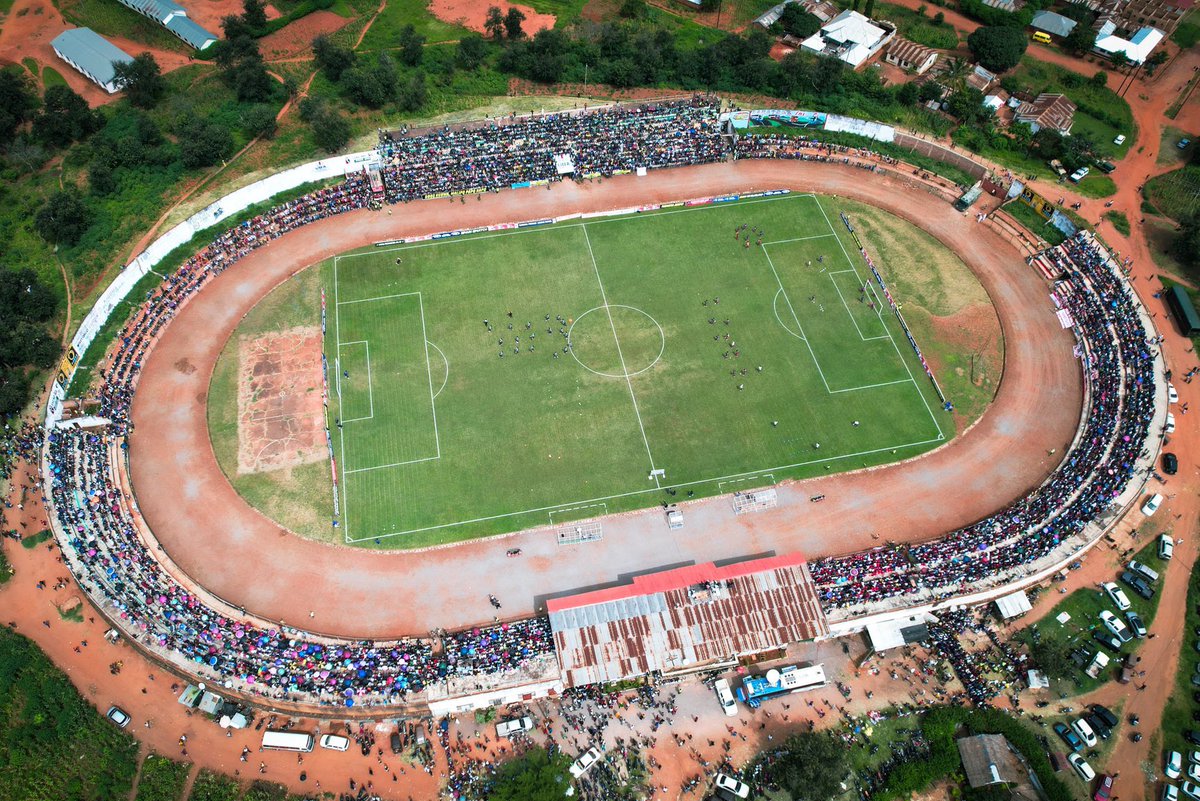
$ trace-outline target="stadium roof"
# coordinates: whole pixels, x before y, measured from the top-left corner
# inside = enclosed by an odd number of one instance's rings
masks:
[[[1034,15],[1030,24],[1034,28],[1059,37],[1067,37],[1078,23],[1074,20],[1050,11],[1040,11]]]
[[[217,41],[218,37],[187,17],[175,16],[165,23],[165,27],[187,44],[198,50],[202,50]]]
[[[114,61],[123,63],[133,61],[132,57],[90,29],[86,28],[76,28],[64,31],[52,40],[51,45],[58,55],[107,91],[112,93],[118,90],[113,81],[115,76]]]
[[[713,562],[634,577],[633,583],[548,601],[547,608],[564,679],[570,685],[615,681],[657,671],[669,672],[778,648],[827,633],[827,626],[804,558],[797,553],[717,567]]]

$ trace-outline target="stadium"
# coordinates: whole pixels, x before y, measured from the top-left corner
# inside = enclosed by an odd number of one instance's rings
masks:
[[[315,163],[307,174],[345,175],[228,229],[155,287],[109,347],[97,397],[63,413],[69,370],[114,307],[174,244],[151,247],[85,320],[49,405],[44,478],[61,549],[79,583],[125,637],[173,669],[269,708],[342,716],[355,709],[467,709],[601,681],[702,669],[802,640],[843,634],[926,611],[992,599],[1050,574],[1091,546],[1139,495],[1166,416],[1166,386],[1150,320],[1111,254],[1084,233],[1028,263],[1001,233],[952,207],[956,193],[870,151],[738,135],[716,99],[701,97],[383,136],[376,151]],[[1003,331],[1003,374],[985,411],[955,429],[952,406],[906,322],[869,237],[854,224],[869,206],[904,221],[962,260],[986,294]],[[302,479],[289,499],[294,527],[236,482],[237,466],[266,464]],[[643,622],[656,632],[689,632],[677,654],[649,654]],[[232,197],[203,213],[211,224],[248,204]],[[261,302],[276,314],[259,332],[243,328]],[[324,536],[293,536],[307,524]]]

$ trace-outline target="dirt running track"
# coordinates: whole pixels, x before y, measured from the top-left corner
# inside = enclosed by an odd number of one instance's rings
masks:
[[[146,361],[133,407],[131,473],[141,512],[168,553],[197,583],[263,617],[330,633],[379,638],[468,625],[492,619],[486,594],[493,591],[504,604],[503,615],[532,614],[546,596],[614,581],[619,575],[679,562],[729,559],[770,552],[802,551],[811,558],[872,547],[872,534],[896,541],[921,541],[984,517],[1038,484],[1053,466],[1049,450],[1064,451],[1079,421],[1082,388],[1071,335],[1058,326],[1044,281],[996,233],[896,177],[886,178],[839,166],[783,162],[740,162],[661,171],[646,179],[633,177],[490,194],[480,200],[415,202],[384,212],[360,211],[308,226],[256,251],[216,279],[181,311]],[[1006,368],[995,402],[975,426],[949,445],[908,463],[813,481],[781,491],[780,509],[736,519],[724,497],[688,505],[686,528],[669,533],[657,510],[606,520],[602,542],[560,547],[546,529],[421,552],[377,552],[325,545],[290,535],[244,502],[218,469],[208,437],[204,400],[215,361],[240,318],[266,293],[300,269],[332,255],[379,240],[441,230],[740,191],[783,187],[854,197],[914,222],[952,248],[977,273],[996,306],[1006,341]],[[817,507],[802,500],[819,492],[828,499]],[[518,561],[504,556],[514,545],[525,552]]]

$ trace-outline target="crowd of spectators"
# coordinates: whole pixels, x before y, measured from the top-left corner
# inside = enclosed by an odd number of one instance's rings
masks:
[[[900,162],[892,157],[869,149],[825,142],[803,136],[795,136],[780,134],[757,134],[738,137],[734,149],[737,158],[750,158],[798,160],[841,164],[857,167],[875,172],[883,165],[896,165]]]
[[[395,203],[436,195],[499,190],[529,183],[548,183],[568,178],[608,177],[633,171],[639,167],[654,168],[706,163],[727,159],[729,150],[720,134],[719,101],[714,97],[698,96],[691,99],[587,110],[580,112],[503,119],[478,125],[446,127],[414,135],[382,133],[379,149],[385,164],[382,174],[387,202]],[[573,165],[573,173],[560,173],[559,162]]]
[[[448,677],[504,673],[554,651],[547,620],[538,618],[422,639],[381,642],[328,640],[249,618],[184,588],[143,544],[116,474],[141,364],[157,336],[191,295],[250,251],[302,225],[372,204],[369,177],[359,172],[339,183],[280,205],[226,231],[151,290],[121,332],[101,377],[97,415],[112,422],[100,429],[61,428],[47,435],[53,509],[66,541],[63,548],[81,584],[110,607],[146,644],[202,666],[210,674],[250,692],[330,704],[393,703]],[[812,563],[812,573],[826,610],[926,592],[947,596],[984,579],[1000,577],[1041,558],[1100,514],[1133,476],[1134,462],[1144,447],[1154,406],[1153,358],[1133,298],[1083,234],[1054,254],[1066,276],[1055,292],[1075,320],[1083,354],[1087,387],[1086,429],[1060,467],[1039,489],[999,513],[933,542],[907,548],[888,547]],[[539,117],[384,139],[380,147],[388,162],[382,173],[389,203],[436,193],[497,189],[526,181],[559,179],[554,156],[569,155],[577,177],[720,160],[729,154],[719,132],[717,101],[701,96],[687,101]],[[840,147],[762,137],[737,147],[741,156],[793,158],[814,146],[822,160],[841,160],[863,155]],[[7,460],[21,455],[24,439],[17,435]]]
[[[933,541],[915,546],[890,546],[847,556],[819,560],[810,565],[824,609],[851,607],[903,596],[948,597],[986,580],[995,585],[1020,574],[1028,565],[1045,557],[1104,513],[1135,477],[1137,459],[1148,456],[1147,442],[1155,408],[1155,353],[1131,291],[1085,231],[1047,254],[1064,277],[1056,283],[1054,298],[1073,318],[1086,388],[1083,429],[1052,475],[1030,494],[985,519]]]

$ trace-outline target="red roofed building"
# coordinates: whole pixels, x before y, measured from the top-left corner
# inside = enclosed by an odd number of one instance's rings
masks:
[[[1077,107],[1065,95],[1056,93],[1043,93],[1031,102],[1024,102],[1016,109],[1016,121],[1028,124],[1034,133],[1044,128],[1049,128],[1057,131],[1064,135],[1069,135],[1073,122],[1073,118]]]
[[[655,672],[667,674],[732,663],[740,657],[778,649],[791,643],[824,636],[829,632],[805,559],[797,553],[720,566],[709,563],[637,576],[628,584],[547,601],[547,609],[565,685],[572,686],[617,681]]]

